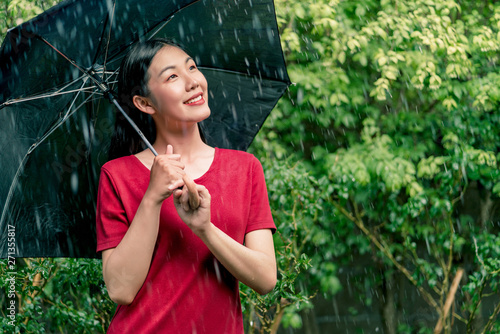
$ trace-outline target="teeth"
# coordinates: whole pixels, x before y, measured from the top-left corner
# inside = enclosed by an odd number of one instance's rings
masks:
[[[198,97],[191,99],[185,102],[185,104],[190,104],[198,101],[202,99],[202,95],[199,95]]]

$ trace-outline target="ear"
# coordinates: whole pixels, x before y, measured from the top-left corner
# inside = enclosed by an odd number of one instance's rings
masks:
[[[137,108],[141,111],[148,114],[153,115],[156,111],[156,110],[150,99],[148,98],[137,95],[136,94],[133,98],[133,102],[136,107]]]

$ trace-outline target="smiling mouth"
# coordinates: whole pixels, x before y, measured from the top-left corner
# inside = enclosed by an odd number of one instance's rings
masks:
[[[183,103],[186,104],[190,104],[200,101],[202,99],[202,95],[200,93],[200,95],[196,97],[185,102]]]

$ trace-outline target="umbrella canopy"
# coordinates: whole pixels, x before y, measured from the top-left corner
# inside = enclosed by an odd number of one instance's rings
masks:
[[[246,150],[270,112],[290,83],[283,58],[272,0],[191,1],[153,0],[98,0],[86,1],[73,0],[63,2],[33,19],[9,31],[0,50],[0,165],[3,173],[0,179],[0,257],[95,257],[95,206],[100,167],[107,161],[110,142],[116,119],[115,110],[96,81],[102,81],[106,87],[113,89],[121,60],[133,44],[140,40],[155,37],[167,37],[185,46],[207,79],[209,90],[209,105],[213,114],[200,125],[210,146]],[[9,235],[15,238],[15,252],[7,241]]]

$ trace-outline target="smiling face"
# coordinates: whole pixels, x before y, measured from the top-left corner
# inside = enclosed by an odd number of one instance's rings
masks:
[[[203,75],[198,69],[193,59],[182,50],[173,46],[165,46],[154,57],[148,70],[148,75],[149,79],[148,84],[150,94],[148,98],[150,105],[146,110],[139,108],[143,111],[152,114],[158,127],[166,126],[170,130],[181,129],[190,124],[197,123],[207,118],[210,114],[208,103],[207,81]]]

